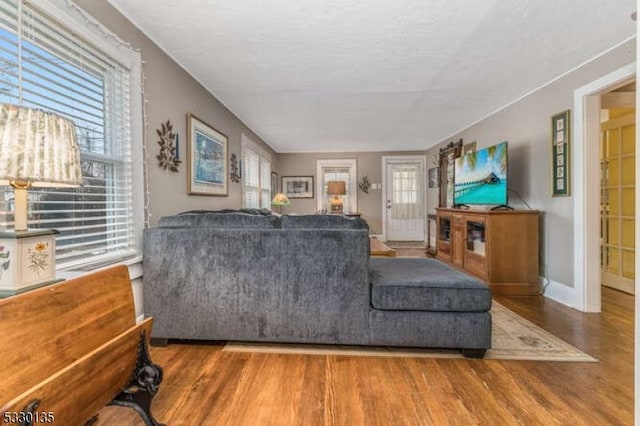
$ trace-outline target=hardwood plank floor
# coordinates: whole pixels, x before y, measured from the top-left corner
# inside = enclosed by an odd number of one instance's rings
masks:
[[[155,418],[170,425],[497,425],[507,424],[546,425],[633,425],[633,352],[634,300],[632,296],[603,287],[603,312],[599,314],[584,314],[542,297],[495,297],[498,302],[598,359],[600,363],[583,363],[407,358],[392,358],[231,353],[222,352],[222,344],[197,345],[171,344],[164,348],[152,348],[151,357],[164,368],[165,377],[153,405]],[[97,425],[143,425],[133,410],[118,407],[106,407],[99,414]]]

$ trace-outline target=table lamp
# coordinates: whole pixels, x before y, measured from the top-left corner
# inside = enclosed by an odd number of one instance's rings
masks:
[[[11,185],[14,189],[14,230],[0,232],[0,296],[14,294],[55,279],[55,235],[58,231],[38,229],[29,230],[27,218],[28,199],[27,190],[32,187],[68,187],[79,186],[82,182],[81,160],[74,122],[50,112],[3,103],[0,107],[0,185]]]
[[[286,194],[282,193],[277,193],[279,194],[276,194],[271,202],[272,206],[279,206],[280,208],[280,213],[282,213],[282,206],[286,206],[290,205],[290,202]]]
[[[331,213],[342,213],[343,209],[343,202],[342,198],[346,193],[346,182],[342,181],[329,181],[327,184],[327,194],[333,196],[330,201],[330,209]]]

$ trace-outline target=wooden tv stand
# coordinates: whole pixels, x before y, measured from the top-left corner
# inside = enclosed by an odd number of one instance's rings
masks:
[[[437,258],[458,268],[472,274],[488,283],[494,294],[525,295],[536,295],[540,292],[539,269],[539,212],[530,210],[467,210],[444,208],[437,208]]]

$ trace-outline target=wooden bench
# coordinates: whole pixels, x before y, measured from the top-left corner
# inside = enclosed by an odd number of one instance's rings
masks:
[[[370,256],[379,256],[396,257],[396,251],[385,244],[381,241],[375,237],[370,237]]]
[[[150,413],[150,405],[162,379],[162,369],[151,362],[147,351],[152,324],[151,317],[136,325],[133,296],[127,266],[116,266],[80,277],[0,300],[0,365],[2,369],[0,384],[0,424],[31,424],[52,423],[71,426],[92,423],[97,417],[97,413],[104,405],[118,405],[132,408],[138,412],[146,425],[159,425]]]

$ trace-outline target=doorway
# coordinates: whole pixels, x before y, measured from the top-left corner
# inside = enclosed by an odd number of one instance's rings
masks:
[[[601,248],[600,258],[601,272],[601,284],[631,294],[635,294],[635,154],[636,147],[635,136],[635,83],[631,83],[601,96],[601,136],[600,140],[601,186]]]
[[[574,91],[574,142],[571,157],[574,167],[573,205],[574,213],[574,288],[567,291],[556,286],[560,291],[550,291],[554,298],[583,312],[601,312],[601,247],[602,243],[600,227],[601,223],[601,168],[600,161],[601,127],[601,105],[607,94],[635,81],[635,63],[631,63],[581,87]]]
[[[383,157],[383,233],[387,241],[411,241],[424,243],[425,239],[426,220],[425,197],[425,156],[404,156],[402,157]]]

